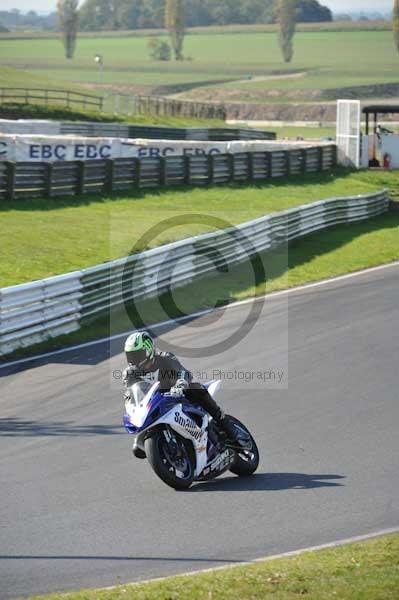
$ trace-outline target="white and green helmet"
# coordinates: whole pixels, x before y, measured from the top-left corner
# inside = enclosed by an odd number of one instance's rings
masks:
[[[153,359],[155,354],[155,346],[152,338],[148,332],[135,332],[127,338],[124,349],[126,354],[127,361],[131,366],[139,367],[148,361]]]

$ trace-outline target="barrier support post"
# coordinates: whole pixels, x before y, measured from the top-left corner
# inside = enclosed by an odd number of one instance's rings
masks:
[[[214,181],[214,155],[211,154],[207,156],[208,170],[208,184],[212,184]]]
[[[10,200],[14,200],[15,196],[16,169],[16,163],[8,162],[5,163],[6,167],[7,178],[6,189],[6,197]]]
[[[84,193],[85,183],[85,162],[83,161],[78,161],[77,166],[77,177],[75,195],[79,195]]]
[[[266,178],[268,179],[272,178],[272,156],[271,152],[267,151],[265,153],[265,160],[266,174]]]
[[[248,177],[248,181],[253,181],[254,179],[254,160],[253,153],[249,152],[247,154],[248,172],[247,170]]]
[[[229,176],[229,181],[232,182],[234,181],[234,154],[230,153],[226,156],[228,156],[228,160]]]
[[[114,160],[108,158],[105,162],[105,172],[104,187],[104,191],[109,192],[109,193],[113,192],[114,180]]]
[[[331,145],[332,159],[332,167],[335,168],[337,167],[338,160],[337,147],[338,146],[334,145],[332,147]]]
[[[301,166],[300,164],[301,169],[301,173],[306,173],[307,165],[307,150],[304,148],[300,150],[301,160]]]
[[[135,189],[136,187],[139,191],[140,189],[141,185],[141,162],[139,158],[134,158],[135,170],[136,181],[135,182]]]
[[[290,152],[287,150],[285,151],[284,152],[284,167],[285,173],[283,173],[287,176],[290,176],[291,172],[290,156]]]
[[[323,149],[322,147],[318,147],[317,149],[318,163],[318,171],[323,171]]]
[[[159,180],[160,186],[165,186],[167,183],[167,159],[164,157],[159,157],[159,163],[160,175]]]
[[[184,162],[184,185],[190,185],[191,181],[190,166],[191,168],[190,156],[185,154],[183,158]]]
[[[45,182],[44,191],[45,195],[47,198],[51,198],[52,192],[52,187],[53,167],[53,163],[51,162],[49,163],[44,163],[45,169]]]

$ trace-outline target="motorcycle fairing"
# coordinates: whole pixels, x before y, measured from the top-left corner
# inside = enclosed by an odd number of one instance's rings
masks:
[[[136,435],[137,445],[144,450],[144,443],[149,431],[160,425],[167,425],[178,434],[192,442],[196,457],[195,477],[212,478],[216,470],[220,473],[228,469],[232,462],[232,456],[229,451],[219,462],[217,458],[222,455],[208,456],[208,428],[210,417],[201,407],[195,408],[191,405],[181,403],[177,405],[175,400],[170,403],[164,401],[166,396],[158,393],[160,382],[156,382],[148,391],[138,405],[127,400],[125,404],[126,412],[124,419],[124,424],[128,432]],[[221,382],[216,380],[205,385],[211,395],[215,394]],[[201,428],[190,416],[190,412],[195,413],[203,419]],[[157,419],[152,418],[156,413]]]

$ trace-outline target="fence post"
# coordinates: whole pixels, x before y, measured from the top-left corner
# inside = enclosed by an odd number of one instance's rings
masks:
[[[207,156],[208,174],[208,184],[212,184],[214,180],[214,155],[210,154]]]
[[[16,171],[16,163],[8,162],[5,163],[6,169],[6,198],[10,200],[14,200],[15,196]]]
[[[67,91],[67,106],[69,109],[70,105],[70,93],[71,92]]]
[[[317,148],[318,160],[318,171],[323,171],[323,147],[319,147]]]
[[[52,192],[52,185],[53,167],[53,163],[49,162],[51,163],[44,163],[45,171],[45,182],[44,191],[45,195],[47,198],[51,198]]]
[[[113,191],[114,181],[114,160],[108,158],[105,162],[105,172],[104,187],[104,191],[108,192],[112,192]]]
[[[79,195],[84,193],[85,183],[85,162],[83,161],[78,161],[77,164],[77,179],[76,184],[75,195]]]

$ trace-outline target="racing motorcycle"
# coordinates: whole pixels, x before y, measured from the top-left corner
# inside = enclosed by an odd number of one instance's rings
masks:
[[[259,463],[259,453],[254,439],[246,427],[232,416],[227,416],[236,429],[235,441],[230,440],[208,413],[199,406],[189,403],[184,396],[178,397],[170,393],[163,393],[159,390],[160,382],[153,383],[145,379],[136,382],[129,388],[125,404],[124,425],[128,433],[134,435],[133,454],[138,458],[147,459],[157,476],[169,486],[177,490],[188,489],[194,481],[206,481],[216,478],[228,470],[241,477],[251,476],[256,470]],[[204,386],[213,397],[222,381],[211,381]]]

